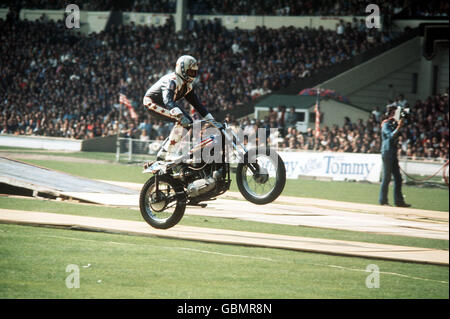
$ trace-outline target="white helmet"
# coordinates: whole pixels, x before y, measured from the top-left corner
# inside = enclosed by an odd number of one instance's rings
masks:
[[[194,81],[197,75],[198,68],[198,64],[196,59],[193,57],[189,55],[183,55],[177,60],[176,65],[175,72],[183,79],[188,82],[190,82]]]

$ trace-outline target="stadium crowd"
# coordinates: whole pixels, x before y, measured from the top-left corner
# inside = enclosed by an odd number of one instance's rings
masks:
[[[219,20],[196,22],[190,21],[187,32],[175,33],[172,19],[160,27],[124,25],[96,34],[83,35],[66,28],[63,21],[53,22],[43,18],[34,22],[18,20],[18,12],[11,11],[6,20],[0,20],[1,35],[0,88],[1,100],[0,133],[64,137],[80,139],[111,135],[117,132],[119,116],[119,92],[125,93],[132,102],[139,116],[135,119],[125,110],[121,128],[122,135],[144,139],[163,139],[170,131],[170,124],[151,119],[141,103],[143,93],[159,77],[173,70],[174,62],[181,53],[189,52],[200,59],[200,67],[196,90],[210,111],[231,110],[247,103],[256,95],[270,93],[288,85],[292,80],[310,76],[325,68],[350,58],[391,39],[386,33],[366,33],[366,28],[360,27],[361,20],[343,25],[343,32],[315,29],[286,27],[275,30],[259,27],[252,31],[224,29]],[[382,115],[374,113],[367,121],[348,122],[342,127],[322,127],[321,137],[316,140],[311,129],[305,134],[297,133],[287,113],[284,120],[269,118],[259,125],[280,129],[279,146],[292,149],[327,150],[350,152],[380,152],[379,128]],[[414,123],[401,138],[403,156],[448,158],[448,96],[433,96],[414,105]],[[251,131],[252,121],[244,121],[237,124]]]
[[[84,35],[66,28],[63,21],[47,21],[44,17],[34,22],[18,20],[18,12],[10,12],[6,20],[0,20],[1,36],[0,87],[3,118],[10,122],[2,131],[12,133],[85,138],[103,135],[112,131],[118,119],[118,104],[119,92],[123,91],[133,103],[138,114],[144,118],[147,114],[141,103],[144,91],[161,76],[172,71],[178,56],[187,51],[200,59],[200,66],[196,92],[210,111],[227,110],[249,103],[253,96],[267,93],[286,86],[293,80],[310,76],[329,66],[350,58],[391,39],[389,35],[381,33],[366,34],[365,28],[360,30],[357,24],[347,24],[343,33],[329,30],[287,27],[274,30],[261,27],[251,31],[237,29],[228,30],[221,25],[219,20],[189,23],[189,30],[183,33],[175,33],[172,19],[160,27],[124,25],[96,34]],[[124,121],[134,122],[128,113]]]
[[[300,1],[292,0],[259,0],[255,1],[247,0],[208,0],[204,1],[194,0],[189,0],[191,14],[210,14],[249,15],[302,16],[366,16],[365,10],[368,4],[378,4],[381,12],[385,15],[389,15],[393,16],[399,14],[410,17],[415,16],[447,16],[448,12],[448,2],[441,0],[424,1],[416,0],[373,1],[349,0],[304,0]],[[147,0],[136,0],[142,2],[150,2]]]
[[[74,1],[71,2],[66,0],[4,0],[0,3],[0,7],[20,8],[29,9],[52,10],[58,10],[65,9],[68,4],[79,4],[80,9],[84,10],[99,11],[108,11],[112,9],[114,1],[110,0],[88,0],[80,2]]]
[[[187,0],[189,14],[215,14],[238,15],[266,15],[289,16],[366,16],[365,8],[369,3],[378,4],[381,12],[385,15],[408,17],[431,17],[448,16],[449,3],[444,0],[432,0],[428,1],[412,0],[379,1],[343,0],[219,0]],[[83,10],[104,11],[115,9],[120,9],[126,11],[160,13],[176,13],[176,0],[133,0],[125,1],[103,0],[86,0],[79,5]],[[15,5],[30,9],[64,9],[68,2],[64,0],[7,0],[2,2],[0,6],[4,7]]]
[[[386,117],[385,112],[375,108],[367,119],[359,119],[355,124],[346,116],[345,123],[341,128],[336,125],[330,127],[326,126],[320,127],[320,136],[315,139],[315,130],[309,127],[305,133],[297,131],[295,124],[296,118],[293,108],[288,108],[280,105],[277,110],[271,110],[263,120],[258,120],[246,118],[236,122],[229,118],[233,122],[233,126],[241,129],[251,137],[260,128],[278,128],[277,132],[269,137],[272,144],[284,149],[363,153],[380,153],[381,141],[381,123]],[[430,160],[437,159],[449,159],[449,123],[448,88],[446,93],[428,97],[425,101],[417,100],[414,105],[410,105],[403,95],[399,95],[391,105],[403,106],[411,109],[409,118],[398,140],[399,144],[398,153],[399,157],[407,157],[412,159],[425,158]]]

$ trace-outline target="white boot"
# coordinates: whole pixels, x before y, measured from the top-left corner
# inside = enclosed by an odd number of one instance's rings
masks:
[[[163,145],[157,155],[157,160],[170,161],[174,161],[181,157],[178,153],[178,145],[182,138],[183,128],[180,124],[175,124],[169,136],[163,143]]]

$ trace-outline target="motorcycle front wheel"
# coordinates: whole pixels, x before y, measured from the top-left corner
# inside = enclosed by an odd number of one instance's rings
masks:
[[[236,171],[236,180],[238,188],[242,195],[250,202],[261,205],[270,203],[276,199],[280,195],[284,188],[286,181],[286,172],[284,163],[280,156],[273,150],[269,149],[254,149],[248,151],[244,157],[244,162],[238,164]]]
[[[180,221],[184,214],[186,206],[186,202],[183,195],[183,187],[178,182],[167,176],[158,176],[158,192],[156,189],[155,177],[153,176],[146,182],[141,190],[139,201],[141,214],[145,221],[154,228],[161,229],[167,229],[174,226]]]

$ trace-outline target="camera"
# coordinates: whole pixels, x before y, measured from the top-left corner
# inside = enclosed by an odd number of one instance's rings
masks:
[[[395,112],[394,117],[395,120],[398,121],[401,119],[404,119],[405,124],[406,124],[409,118],[410,110],[409,108],[401,107],[403,106],[398,106]]]

